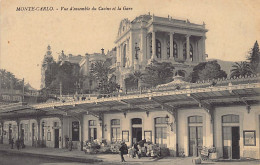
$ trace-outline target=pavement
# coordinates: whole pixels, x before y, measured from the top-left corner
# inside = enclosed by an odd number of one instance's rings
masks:
[[[168,165],[172,164],[179,165],[186,165],[193,164],[192,161],[192,157],[179,158],[181,157],[165,157],[161,158],[143,157],[141,159],[135,158],[130,158],[126,155],[124,156],[126,161],[127,162],[121,163],[120,160],[120,155],[118,154],[86,154],[82,151],[76,150],[68,151],[67,149],[47,148],[38,148],[27,146],[23,149],[18,150],[16,149],[11,149],[9,145],[4,144],[0,144],[0,152],[2,152],[14,154],[19,154],[29,156],[41,157],[51,159],[57,159],[66,161],[75,162],[95,164],[109,164],[113,165],[120,164],[128,165],[137,164],[148,164],[155,165],[153,164]],[[260,160],[242,160],[244,161],[238,160],[240,161],[216,161],[218,162],[208,161],[202,162],[202,164],[219,164],[223,165],[228,164],[239,164],[243,165],[250,164],[256,164],[260,165]]]

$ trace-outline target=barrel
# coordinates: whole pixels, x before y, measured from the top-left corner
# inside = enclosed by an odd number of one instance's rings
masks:
[[[193,158],[192,161],[193,164],[201,164],[201,158],[197,157],[195,158]]]

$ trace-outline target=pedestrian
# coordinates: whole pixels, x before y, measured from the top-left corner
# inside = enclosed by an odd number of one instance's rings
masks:
[[[16,141],[16,146],[19,151],[20,148],[20,142],[19,137]]]
[[[69,151],[72,151],[73,145],[71,138],[69,141]]]
[[[138,159],[140,159],[139,152],[138,153],[139,149],[137,143],[135,143],[134,146],[134,157],[138,157]]]
[[[14,142],[14,138],[12,138],[10,144],[11,142],[11,149],[13,149]]]
[[[127,146],[124,141],[123,143],[122,141],[121,146],[119,149],[121,157],[121,161],[124,162],[125,162],[124,156],[122,155],[127,154],[128,150],[127,151]]]

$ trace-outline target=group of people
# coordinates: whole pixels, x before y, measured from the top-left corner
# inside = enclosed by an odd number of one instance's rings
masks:
[[[14,149],[14,143],[19,151],[20,148],[25,148],[24,140],[23,139],[19,139],[19,138],[15,141],[14,142],[14,138],[11,138],[9,141],[10,146],[11,144],[11,149]]]
[[[146,140],[142,140],[137,143],[134,143],[132,147],[132,152],[133,150],[132,156],[133,158],[136,157],[139,159],[140,159],[141,155],[139,151],[142,146],[143,148],[145,141],[146,143]],[[124,155],[127,154],[131,154],[129,153],[128,152],[128,148],[126,144],[124,143],[126,142],[122,142],[120,147],[119,149],[121,157],[121,161],[124,162],[125,162]]]

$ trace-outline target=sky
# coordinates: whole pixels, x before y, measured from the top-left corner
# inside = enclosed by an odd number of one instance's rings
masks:
[[[256,40],[260,41],[260,0],[164,0],[166,1],[159,0],[0,0],[0,68],[12,72],[18,78],[24,78],[25,82],[29,82],[34,88],[39,89],[41,78],[41,69],[40,67],[48,45],[52,46],[53,55],[56,60],[62,49],[66,54],[81,55],[88,53],[101,52],[101,48],[105,48],[105,52],[113,48],[120,22],[124,18],[131,20],[142,14],[148,14],[148,12],[157,16],[166,17],[170,16],[177,19],[189,20],[190,22],[200,24],[205,23],[208,30],[206,42],[206,54],[211,58],[229,61],[244,61],[248,52],[253,46]],[[53,7],[55,11],[16,11],[18,7]],[[72,7],[76,8],[89,7],[91,10],[94,6],[97,10],[79,11],[61,10],[62,7],[70,9]],[[120,7],[122,10],[98,10],[98,7],[106,8]],[[123,10],[124,5],[133,10]]]

